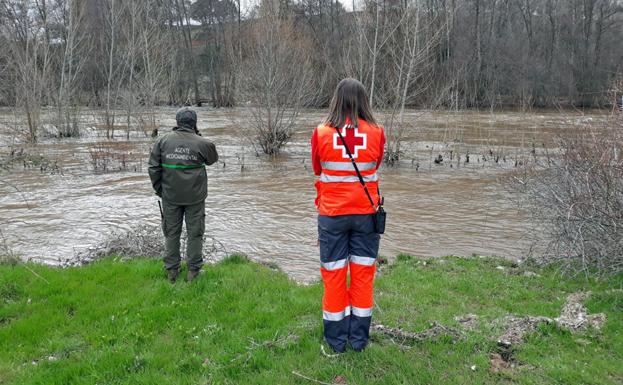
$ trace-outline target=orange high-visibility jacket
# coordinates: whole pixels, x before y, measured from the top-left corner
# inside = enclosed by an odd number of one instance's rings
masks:
[[[316,205],[320,215],[332,216],[354,214],[371,214],[375,212],[375,208],[371,204],[362,187],[346,150],[335,128],[324,124],[319,126],[314,130],[311,141],[312,161],[314,172],[319,178],[315,184],[317,191]],[[385,135],[382,127],[373,125],[359,118],[358,128],[348,124],[340,129],[375,204],[378,204],[378,176],[377,171],[382,161],[385,142]]]

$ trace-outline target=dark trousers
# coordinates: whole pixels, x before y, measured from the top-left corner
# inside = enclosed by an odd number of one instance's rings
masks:
[[[162,227],[165,238],[165,252],[163,260],[166,269],[179,269],[181,260],[180,251],[180,238],[182,231],[182,221],[185,220],[187,232],[187,244],[186,253],[188,266],[189,270],[200,270],[203,264],[203,257],[202,253],[203,245],[203,237],[205,230],[205,201],[192,205],[177,205],[169,203],[163,200],[162,204],[163,212],[163,220]]]
[[[363,350],[368,342],[373,306],[373,286],[380,236],[375,232],[372,215],[353,215],[325,216],[319,215],[318,220],[318,230],[320,250],[321,273],[324,285],[323,304],[323,316],[324,336],[328,344],[337,352],[343,352],[348,341],[354,350]],[[350,274],[350,285],[348,281],[347,274]]]

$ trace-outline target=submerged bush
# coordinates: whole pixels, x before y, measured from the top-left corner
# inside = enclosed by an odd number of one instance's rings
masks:
[[[513,176],[511,185],[519,194],[519,201],[528,211],[533,224],[533,256],[544,263],[559,262],[567,272],[582,273],[616,274],[623,271],[623,136],[621,130],[623,115],[613,115],[603,126],[591,125],[577,135],[560,139],[560,154],[546,165],[527,168]]]

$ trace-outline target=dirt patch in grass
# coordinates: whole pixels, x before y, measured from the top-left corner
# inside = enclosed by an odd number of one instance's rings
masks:
[[[588,292],[581,292],[572,294],[567,297],[567,300],[560,316],[555,318],[555,322],[561,327],[567,328],[573,332],[584,330],[589,326],[599,330],[606,320],[605,314],[601,313],[589,315],[586,308],[582,302],[590,298],[591,292]]]
[[[458,322],[461,327],[467,330],[473,330],[477,327],[478,321],[478,316],[474,314],[467,314],[463,315],[454,317],[454,320]]]
[[[494,353],[489,356],[489,365],[490,363],[489,372],[495,374],[502,373],[507,373],[517,369],[527,369],[532,368],[532,366],[520,363],[511,356],[513,355],[506,355],[498,353]]]
[[[575,332],[586,330],[589,325],[599,330],[607,318],[605,314],[601,313],[589,315],[586,308],[582,302],[590,296],[591,292],[580,292],[569,295],[560,316],[553,319],[541,316],[532,316],[516,317],[511,315],[507,316],[502,320],[502,324],[505,325],[505,330],[498,340],[498,344],[507,347],[521,343],[524,335],[536,329],[540,323],[550,324],[554,323],[559,327]]]
[[[503,318],[501,322],[505,327],[505,331],[498,339],[498,344],[508,347],[521,343],[523,340],[524,335],[535,330],[539,324],[544,323],[548,324],[553,322],[551,318],[539,316],[533,316],[517,317],[510,315]]]

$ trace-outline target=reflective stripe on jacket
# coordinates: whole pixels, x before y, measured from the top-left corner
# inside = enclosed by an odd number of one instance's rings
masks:
[[[317,195],[316,204],[319,214],[331,216],[353,214],[369,214],[374,213],[374,208],[367,197],[345,148],[335,128],[325,124],[317,127],[314,131],[311,142],[312,152],[312,161],[315,174],[320,177],[316,182]],[[377,172],[383,157],[383,150],[385,143],[385,135],[382,127],[372,125],[360,119],[356,128],[348,124],[340,130],[374,201],[377,205],[378,199],[377,187],[379,178]]]

